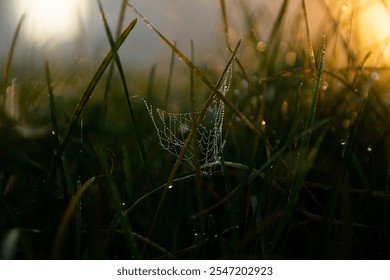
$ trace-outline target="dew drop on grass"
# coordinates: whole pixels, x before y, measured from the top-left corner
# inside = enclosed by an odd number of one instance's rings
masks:
[[[243,89],[247,89],[249,85],[247,81],[243,79],[242,81],[241,79],[240,85]]]
[[[375,82],[380,80],[380,75],[377,71],[373,71],[371,74],[371,80]]]
[[[343,3],[340,7],[341,12],[345,13],[346,12],[348,11],[348,5],[344,3],[344,5]]]
[[[173,187],[172,183],[171,185],[168,186],[168,189],[172,189]]]
[[[266,51],[266,49],[267,47],[265,42],[261,41],[259,41],[256,45],[256,47],[257,51],[262,52]]]
[[[285,63],[289,66],[295,66],[297,58],[297,53],[292,51],[291,51],[287,53],[285,57]]]
[[[367,152],[372,152],[373,150],[373,146],[372,145],[368,145],[367,150]]]
[[[326,91],[328,89],[328,85],[329,86],[327,81],[323,81],[321,85],[321,89],[322,91]]]

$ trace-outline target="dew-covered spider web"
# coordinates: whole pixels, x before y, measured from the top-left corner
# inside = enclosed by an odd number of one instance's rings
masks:
[[[201,167],[207,164],[219,161],[222,138],[224,114],[224,103],[214,94],[213,99],[205,114],[202,121],[197,129],[197,142],[191,141],[184,155],[183,160],[188,163],[190,167],[194,168],[196,149],[198,149],[198,158]],[[200,112],[173,113],[162,110],[158,108],[155,109],[144,100],[145,105],[156,130],[160,145],[166,150],[175,156],[178,156],[191,129],[192,130],[196,121],[200,114]],[[230,65],[223,78],[223,82],[219,90],[224,96],[228,92],[232,77],[232,66]]]

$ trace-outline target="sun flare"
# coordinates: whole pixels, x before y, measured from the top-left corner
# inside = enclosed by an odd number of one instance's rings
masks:
[[[372,65],[370,66],[381,66],[390,62],[390,21],[390,16],[389,3],[385,1],[366,1],[360,0],[356,15],[360,25],[359,28],[361,31],[358,35],[358,44],[359,44],[362,57],[368,55],[367,63]]]
[[[15,0],[14,2],[16,14],[19,18],[24,13],[26,17],[26,22],[24,25],[24,34],[26,38],[38,44],[44,44],[48,42],[63,42],[78,35],[80,31],[80,26],[82,22],[87,16],[89,7],[89,0]]]

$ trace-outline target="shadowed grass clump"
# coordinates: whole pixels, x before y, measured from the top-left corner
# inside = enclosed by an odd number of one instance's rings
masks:
[[[342,17],[323,2],[326,25],[318,36],[313,37],[306,2],[302,0],[293,15],[288,12],[289,1],[283,1],[271,25],[266,28],[260,17],[265,11],[252,11],[244,0],[233,7],[220,0],[222,46],[227,50],[221,59],[225,62],[220,72],[212,71],[195,60],[195,43],[191,41],[191,58],[187,56],[138,10],[127,1],[122,2],[115,38],[109,26],[99,0],[99,8],[110,50],[86,85],[72,84],[73,78],[66,80],[78,93],[78,101],[61,99],[57,93],[67,87],[52,72],[50,61],[42,62],[45,66],[41,79],[11,83],[11,67],[18,34],[23,25],[21,20],[16,30],[1,88],[0,143],[0,254],[2,258],[106,259],[211,259],[215,258],[292,259],[377,259],[390,257],[389,214],[390,181],[387,95],[387,68],[380,65],[366,66],[368,58],[359,59],[358,50],[346,36]],[[123,65],[118,51],[125,40],[133,40],[130,32],[145,23],[171,50],[166,81],[156,78],[154,65],[148,77],[137,78],[137,70]],[[217,118],[211,108],[219,102],[224,103],[222,135],[202,135],[202,125]],[[200,162],[206,139],[216,139],[214,148],[218,153],[214,161]],[[171,112],[173,121],[185,115],[189,120],[178,123],[164,123],[164,112],[174,110],[173,101],[188,109]],[[177,135],[158,135],[151,115],[161,119],[166,131],[176,131]],[[236,28],[230,16],[234,7],[244,29],[237,28],[240,38],[235,41],[232,30]],[[35,123],[31,123],[27,103],[35,104],[41,113]],[[176,100],[171,89],[185,78],[182,99]],[[176,136],[182,139],[175,155],[168,153],[166,146],[173,143]],[[126,13],[134,14],[144,22],[133,20],[121,31]],[[225,92],[227,74],[234,67],[229,91]],[[19,97],[20,84],[31,92]],[[156,88],[164,89],[162,98],[155,93]],[[162,103],[162,110],[148,111]],[[193,163],[188,161],[188,152],[193,153]],[[79,68],[81,77],[89,75]],[[349,25],[350,35],[356,27]]]

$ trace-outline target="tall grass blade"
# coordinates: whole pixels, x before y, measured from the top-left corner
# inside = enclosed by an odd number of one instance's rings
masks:
[[[154,186],[153,177],[151,172],[151,168],[148,161],[145,148],[143,142],[138,126],[136,121],[134,112],[132,108],[131,100],[126,80],[123,68],[118,54],[115,54],[114,59],[118,69],[124,90],[125,95],[127,104],[136,134],[138,143],[140,148],[143,159],[146,169],[148,173],[148,177],[150,178],[152,186]],[[105,29],[111,48],[114,49],[115,47],[115,43],[113,38],[104,13],[103,7],[100,0],[98,2],[100,11]]]
[[[69,121],[57,151],[55,155],[54,159],[47,177],[47,182],[49,185],[51,184],[56,170],[59,162],[69,140],[69,138],[79,118],[94,90],[97,84],[100,80],[103,74],[116,54],[120,47],[126,39],[135,26],[137,21],[138,20],[134,19],[121,34],[116,42],[115,47],[110,50],[107,54],[90,82],[81,97]]]
[[[3,82],[3,88],[0,87],[0,101],[2,97],[3,95],[5,98],[6,91],[8,84],[10,76],[11,67],[16,47],[17,39],[19,35],[25,16],[24,14],[19,21],[13,37],[9,52],[7,58],[7,60],[4,73]],[[3,103],[0,107],[0,128],[3,121],[4,115],[4,110],[5,102],[3,102]],[[1,133],[0,135],[0,141],[1,139]]]
[[[50,105],[50,110],[52,125],[53,128],[52,133],[55,137],[56,145],[58,147],[60,143],[59,130],[59,128],[57,118],[57,112],[54,97],[54,92],[51,75],[50,70],[49,63],[46,59],[45,66],[46,79],[48,90],[49,99]]]
[[[105,128],[108,109],[108,95],[111,87],[111,83],[113,78],[114,72],[114,68],[115,70],[114,64],[111,63],[110,66],[109,71],[108,69],[107,79],[104,91],[103,107],[102,120],[102,128]],[[126,6],[127,1],[126,0],[122,0],[122,4],[120,10],[120,14],[118,18],[116,33],[116,39],[118,38],[122,29],[124,23],[127,5]]]
[[[175,54],[173,50],[172,51],[168,75],[166,92],[165,97],[164,107],[162,108],[166,109],[168,105],[169,95],[170,97],[171,86],[174,69],[175,61]],[[177,43],[173,42],[174,45],[177,45],[175,44]]]
[[[323,36],[323,47],[315,83],[313,91],[313,99],[304,130],[308,132],[303,135],[301,146],[297,155],[295,171],[292,180],[286,207],[283,215],[277,227],[273,236],[272,249],[273,250],[280,240],[282,233],[286,228],[291,218],[299,198],[300,193],[307,173],[315,157],[315,153],[320,145],[325,135],[327,130],[324,129],[318,138],[316,143],[312,149],[314,153],[310,154],[312,134],[319,96],[321,91],[322,77],[324,69],[325,49],[325,36]]]
[[[10,260],[16,258],[18,251],[18,245],[19,245],[22,234],[22,230],[19,228],[14,228],[8,231],[4,236],[2,241],[0,244],[1,251],[0,252],[0,259],[3,260]]]
[[[54,244],[52,251],[52,258],[57,259],[61,258],[61,255],[65,245],[65,239],[68,233],[70,224],[75,214],[78,210],[78,206],[84,194],[90,186],[92,186],[96,179],[94,176],[87,181],[83,184],[80,187],[73,196],[68,205],[65,211],[59,224]]]
[[[147,96],[147,102],[151,102],[150,101],[154,92],[154,85],[156,74],[156,64],[154,64],[150,70],[148,81]]]
[[[7,87],[9,80],[12,62],[14,55],[14,54],[16,47],[17,40],[22,26],[22,24],[25,18],[25,15],[23,15],[19,21],[13,37],[10,49],[8,54],[7,59],[4,75],[3,80],[4,91],[3,89],[2,92],[0,92],[5,94],[5,90]]]
[[[317,73],[316,66],[315,58],[312,40],[311,38],[309,24],[305,0],[302,0],[302,7],[304,14],[306,31],[307,35],[307,42],[309,50],[309,62],[311,70],[313,76],[316,76],[316,71]]]
[[[227,16],[227,11],[226,4],[225,0],[220,0],[220,5],[222,13],[222,20],[223,22],[225,39],[228,50],[232,53],[233,49],[231,44],[231,40],[229,22]],[[236,55],[235,59],[236,63],[237,63],[238,67],[242,73],[244,79],[248,82],[248,86],[250,91],[252,90],[252,83],[245,69],[245,68],[238,57]],[[244,5],[244,2],[240,4]]]
[[[95,150],[97,155],[102,168],[103,168],[104,174],[110,191],[113,199],[113,201],[117,216],[119,217],[119,221],[125,234],[125,241],[130,253],[133,259],[140,259],[141,256],[138,249],[134,239],[133,231],[129,220],[126,214],[126,212],[122,205],[122,200],[118,190],[118,186],[112,177],[110,173],[109,166],[106,159],[105,159],[103,151],[99,150]]]
[[[225,38],[226,44],[229,48],[230,49],[231,44],[229,28],[228,22],[226,9],[226,5],[225,0],[220,0],[220,4],[222,15],[224,31]]]
[[[80,199],[77,203],[76,207],[77,207],[75,215],[75,228],[74,232],[75,238],[75,258],[76,260],[81,259],[81,254],[82,232],[82,222],[83,224],[82,217],[82,200]],[[80,189],[82,185],[81,186],[81,181],[79,176],[77,179],[77,189]]]
[[[264,67],[265,71],[270,71],[268,70],[272,69],[272,65],[275,61],[276,57],[278,56],[279,50],[277,46],[277,40],[280,40],[281,27],[287,13],[288,4],[289,0],[284,0],[280,9],[278,15],[274,24],[273,24],[271,32],[269,38],[268,47],[271,51]]]
[[[46,78],[49,96],[50,109],[52,125],[53,128],[52,133],[54,136],[56,149],[58,149],[60,142],[60,136],[58,122],[57,117],[57,113],[54,96],[54,91],[51,76],[49,65],[49,61],[46,61],[45,66]],[[72,184],[71,174],[67,158],[64,152],[61,158],[62,163],[62,167],[61,171],[65,179],[67,188],[66,191],[66,196],[71,197],[74,192],[73,182]]]

